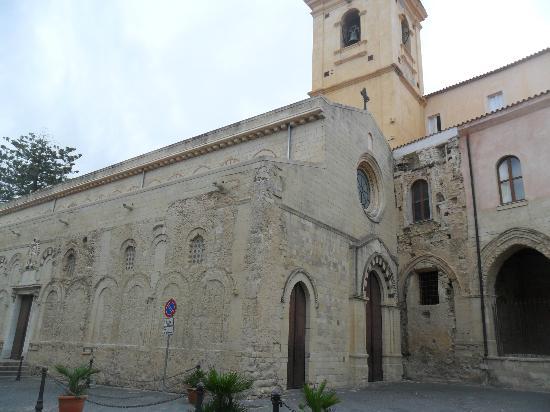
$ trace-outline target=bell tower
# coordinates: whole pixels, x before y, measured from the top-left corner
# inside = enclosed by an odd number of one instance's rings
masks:
[[[313,66],[311,96],[322,95],[335,102],[363,109],[362,89],[366,87],[370,100],[368,107],[392,147],[397,146],[415,138],[425,135],[425,130],[422,64],[420,38],[421,22],[428,16],[420,0],[304,0],[313,12]]]

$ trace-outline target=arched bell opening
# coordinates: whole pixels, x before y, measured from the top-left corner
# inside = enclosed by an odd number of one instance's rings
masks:
[[[361,40],[361,29],[360,14],[357,9],[352,9],[345,14],[342,19],[342,43],[343,47],[347,47],[353,45]]]

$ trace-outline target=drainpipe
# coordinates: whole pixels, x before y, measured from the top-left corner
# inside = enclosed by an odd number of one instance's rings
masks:
[[[483,331],[484,355],[486,359],[488,356],[487,330],[485,313],[486,314],[484,291],[482,268],[480,246],[479,229],[476,200],[476,195],[473,172],[469,138],[469,134],[466,134],[466,142],[469,168],[470,180],[472,195],[474,218],[476,244],[477,262],[478,272],[481,303],[482,327]]]
[[[288,132],[287,151],[287,159],[290,160],[291,158],[291,148],[292,130],[292,125],[290,122],[288,125]]]

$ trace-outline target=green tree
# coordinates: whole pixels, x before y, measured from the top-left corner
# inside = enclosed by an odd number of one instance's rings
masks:
[[[76,160],[80,158],[81,154],[76,153],[76,149],[69,147],[62,148],[48,141],[46,136],[30,133],[26,136],[22,136],[17,139],[6,137],[2,138],[7,144],[0,144],[0,203],[9,201],[15,198],[31,193],[35,191],[65,181],[70,174],[79,172],[73,169]]]

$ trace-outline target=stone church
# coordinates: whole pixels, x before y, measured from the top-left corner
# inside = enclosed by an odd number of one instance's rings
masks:
[[[163,335],[164,303],[172,297],[178,303],[168,353],[170,375],[198,364],[242,371],[254,378],[257,393],[268,393],[276,384],[287,389],[326,379],[332,387],[362,386],[371,381],[404,379],[472,382],[550,390],[550,339],[545,329],[550,322],[550,193],[547,166],[550,162],[550,49],[428,95],[423,93],[420,29],[427,14],[420,0],[305,0],[312,11],[314,33],[312,87],[309,99],[153,151],[4,204],[0,209],[0,342],[2,358],[24,359],[32,365],[85,364],[93,355],[101,382],[119,384],[162,377],[167,338]]]

